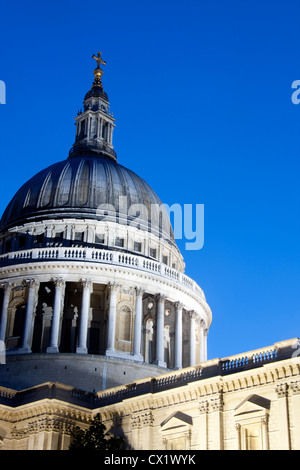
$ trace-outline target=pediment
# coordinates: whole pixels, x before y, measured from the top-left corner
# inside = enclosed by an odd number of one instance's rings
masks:
[[[188,425],[192,425],[193,423],[192,417],[182,412],[178,411],[172,414],[161,423],[161,427],[163,431],[166,430],[182,427],[186,427]]]
[[[255,394],[248,397],[244,400],[236,407],[235,412],[235,416],[239,415],[253,413],[258,411],[262,411],[264,412],[270,409],[270,400],[269,400],[264,397]]]

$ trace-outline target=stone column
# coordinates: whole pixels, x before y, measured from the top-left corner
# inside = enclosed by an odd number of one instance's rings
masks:
[[[110,124],[110,139],[109,143],[112,144],[112,140],[113,130],[113,126],[114,125]]]
[[[58,353],[59,351],[58,345],[59,339],[59,331],[62,308],[63,295],[65,287],[65,281],[60,278],[53,280],[55,288],[53,311],[51,326],[50,343],[46,351],[48,353]]]
[[[207,361],[207,338],[209,330],[210,329],[206,328],[204,330],[204,345],[203,349],[204,357],[204,361]]]
[[[175,305],[175,363],[174,365],[175,369],[181,369],[182,367],[182,312],[183,304],[180,302],[176,302]]]
[[[110,293],[109,303],[108,326],[108,334],[106,354],[108,356],[115,351],[115,337],[116,315],[116,297],[117,289],[118,285],[114,283],[110,283],[108,287],[109,287]]]
[[[135,360],[143,361],[143,357],[141,354],[141,342],[142,326],[142,322],[143,306],[142,302],[144,291],[144,290],[140,288],[136,288],[136,308],[135,317],[134,336],[133,355],[135,356]]]
[[[166,364],[164,360],[164,324],[165,302],[165,296],[161,294],[156,295],[157,305],[157,310],[156,333],[156,359],[155,363],[161,367],[166,367]]]
[[[82,282],[83,289],[82,296],[82,301],[80,321],[79,334],[79,341],[78,346],[75,353],[83,354],[87,354],[88,350],[87,343],[88,321],[90,305],[90,297],[92,290],[93,286],[92,281],[87,279],[83,279]]]
[[[100,117],[98,117],[97,120],[97,138],[100,138],[101,137],[100,132]]]
[[[26,280],[28,288],[28,294],[26,310],[25,316],[25,320],[23,334],[22,343],[20,352],[29,353],[31,352],[31,346],[30,344],[31,340],[31,336],[33,325],[33,316],[36,305],[37,299],[37,290],[39,286],[39,282],[34,279]]]
[[[195,311],[191,311],[189,312],[190,324],[190,345],[189,358],[190,366],[194,366],[195,364],[196,343],[196,336],[195,331],[196,321],[197,315]]]
[[[206,341],[207,333],[205,321],[203,319],[201,320],[200,321],[200,362],[204,362],[207,360],[206,347]]]
[[[0,341],[1,341],[5,342],[7,319],[8,307],[10,298],[11,290],[11,284],[10,284],[6,282],[1,285],[1,286],[4,290],[3,302],[2,307],[0,323]]]
[[[91,123],[91,118],[89,115],[87,119],[88,120],[87,127],[87,138],[90,139]]]
[[[100,118],[99,134],[99,136],[102,140],[103,125],[103,120],[104,119]]]

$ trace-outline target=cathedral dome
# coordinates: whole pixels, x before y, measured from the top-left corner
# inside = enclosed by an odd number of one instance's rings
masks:
[[[60,382],[88,391],[109,388],[159,374],[167,369],[179,369],[206,360],[206,339],[212,316],[201,287],[185,274],[185,262],[176,244],[167,208],[145,180],[119,163],[113,145],[113,132],[115,124],[101,81],[103,60],[100,51],[95,57],[98,66],[94,71],[95,79],[90,93],[85,94],[82,110],[75,116],[76,130],[75,141],[66,159],[51,165],[36,174],[19,189],[8,205],[0,221],[0,343],[5,345],[7,358],[10,364],[5,378],[0,370],[1,384],[16,386],[20,389],[47,382]],[[27,362],[18,359],[27,355]]]
[[[116,223],[124,225],[132,224],[138,219],[137,228],[148,231],[159,237],[163,236],[169,242],[175,243],[171,224],[167,212],[164,208],[160,199],[147,183],[135,173],[108,157],[87,150],[81,155],[75,156],[54,164],[38,173],[23,185],[15,195],[7,207],[1,220],[0,229],[6,229],[12,226],[43,220],[49,220],[75,218],[99,220],[104,217],[108,220],[110,216]]]

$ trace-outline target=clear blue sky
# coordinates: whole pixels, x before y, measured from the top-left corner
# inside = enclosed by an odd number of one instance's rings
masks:
[[[117,123],[113,139],[119,162],[142,176],[156,191],[164,203],[205,204],[205,244],[201,251],[183,251],[187,273],[203,288],[213,313],[213,320],[208,339],[208,358],[223,357],[272,344],[277,341],[299,336],[300,284],[300,191],[299,187],[300,107],[291,103],[292,81],[300,79],[300,4],[298,0],[247,0],[243,1],[157,0],[11,1],[1,5],[1,56],[0,79],[6,82],[7,105],[0,105],[1,168],[0,207],[1,214],[19,187],[38,171],[57,161],[65,159],[74,140],[74,118],[93,79],[92,71],[95,65],[90,56],[100,50],[107,62],[103,79]]]

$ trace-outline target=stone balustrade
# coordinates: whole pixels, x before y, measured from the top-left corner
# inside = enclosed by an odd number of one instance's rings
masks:
[[[116,250],[110,250],[90,248],[64,247],[57,247],[55,248],[37,248],[21,251],[12,252],[4,255],[0,255],[0,267],[9,266],[30,261],[35,262],[56,260],[59,261],[82,261],[95,263],[108,264],[118,266],[123,266],[151,273],[170,280],[188,289],[205,301],[204,293],[197,283],[183,273],[164,264],[138,255],[126,254]]]
[[[66,402],[84,406],[91,409],[95,409],[115,403],[120,402],[128,398],[139,396],[146,394],[153,394],[187,385],[189,383],[203,380],[212,377],[233,374],[242,369],[247,370],[257,368],[269,363],[281,361],[292,357],[297,339],[293,339],[277,343],[267,348],[260,349],[246,353],[241,358],[241,363],[237,356],[233,356],[221,359],[208,360],[200,365],[170,372],[154,378],[141,379],[129,384],[116,387],[104,391],[92,393],[80,390],[73,387],[60,384],[46,383],[28,390],[20,391],[14,391],[0,386],[0,403],[12,407],[18,406],[45,398],[59,399]]]

